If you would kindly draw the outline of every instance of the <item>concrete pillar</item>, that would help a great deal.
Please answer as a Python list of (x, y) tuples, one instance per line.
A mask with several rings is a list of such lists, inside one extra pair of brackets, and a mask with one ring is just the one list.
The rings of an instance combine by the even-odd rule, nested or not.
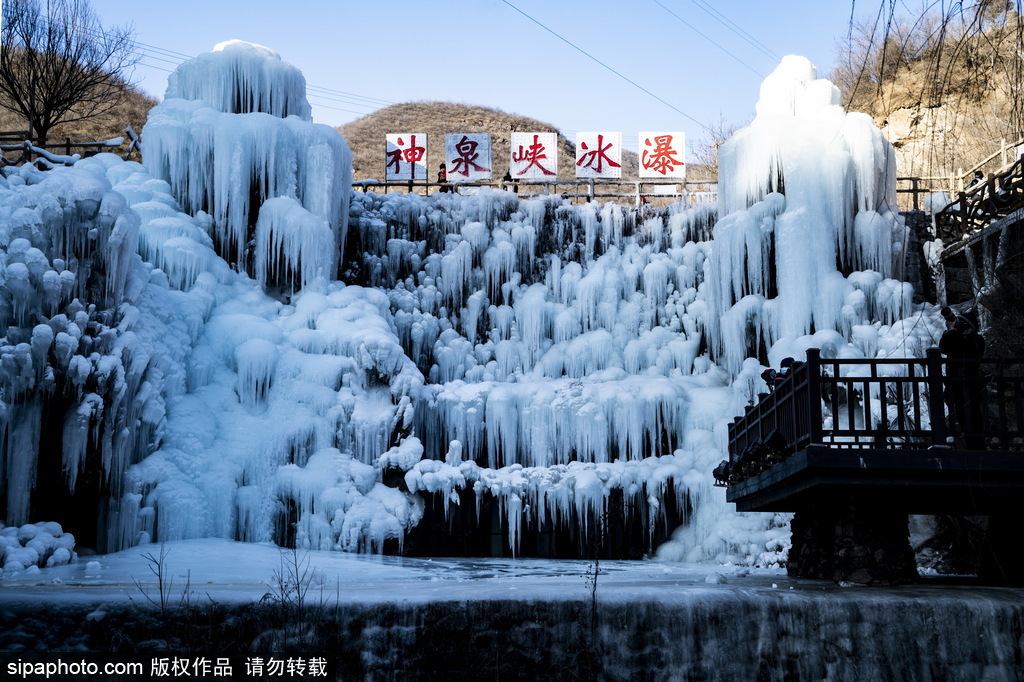
[(871, 585), (888, 585), (915, 581), (918, 577), (913, 552), (910, 546), (908, 515), (879, 509), (869, 501), (855, 498), (840, 499), (826, 501), (796, 513), (792, 522), (793, 543), (788, 564), (789, 575), (802, 578), (830, 579), (840, 583)]
[(980, 554), (979, 578), (986, 584), (997, 585), (1024, 586), (1024, 547), (1020, 543), (1021, 513), (1013, 511), (1003, 511), (990, 515), (984, 542)]

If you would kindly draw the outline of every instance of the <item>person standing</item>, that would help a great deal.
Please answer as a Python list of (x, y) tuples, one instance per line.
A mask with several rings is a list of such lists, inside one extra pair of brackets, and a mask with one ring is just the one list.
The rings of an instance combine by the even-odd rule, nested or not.
[(939, 341), (939, 349), (947, 357), (945, 391), (945, 400), (952, 412), (958, 427), (963, 434), (968, 449), (984, 449), (983, 422), (983, 406), (984, 382), (978, 361), (982, 358), (985, 348), (984, 338), (969, 319), (955, 313), (948, 307), (943, 307), (940, 312), (946, 322), (946, 330)]
[(447, 181), (447, 176), (446, 163), (441, 163), (437, 175), (437, 182), (440, 192), (452, 192), (452, 187)]

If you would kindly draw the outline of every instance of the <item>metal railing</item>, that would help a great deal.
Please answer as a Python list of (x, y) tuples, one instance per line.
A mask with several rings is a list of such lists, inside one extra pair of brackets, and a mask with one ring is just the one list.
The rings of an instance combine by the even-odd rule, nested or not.
[(395, 181), (361, 180), (353, 182), (353, 188), (360, 191), (417, 193), (426, 195), (449, 187), (455, 191), (460, 192), (467, 188), (489, 187), (514, 192), (523, 197), (553, 194), (577, 202), (611, 199), (628, 199), (636, 206), (646, 203), (683, 201), (687, 203), (712, 202), (718, 199), (718, 181), (625, 180), (603, 179), (577, 179), (573, 180), (545, 182), (515, 181), (468, 182), (462, 183), (441, 183), (433, 181)]
[(1024, 360), (945, 360), (937, 349), (929, 349), (926, 358), (876, 359), (821, 359), (819, 349), (808, 349), (806, 363), (798, 363), (786, 378), (729, 426), (730, 475), (727, 482), (738, 482), (813, 444), (843, 450), (922, 450), (933, 448), (1024, 450)]

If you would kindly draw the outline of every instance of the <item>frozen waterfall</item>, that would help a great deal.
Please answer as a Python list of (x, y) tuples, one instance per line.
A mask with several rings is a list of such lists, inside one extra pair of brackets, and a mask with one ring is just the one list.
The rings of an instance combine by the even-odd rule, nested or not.
[(234, 42), (180, 66), (145, 129), (144, 165), (103, 154), (66, 169), (3, 168), (0, 183), (0, 312), (6, 323), (0, 381), (5, 452), (0, 477), (7, 524), (73, 519), (85, 543), (109, 550), (151, 540), (215, 537), (344, 551), (401, 551), (422, 526), (477, 524), (465, 533), (502, 533), (494, 552), (522, 553), (528, 534), (566, 531), (581, 556), (593, 538), (630, 532), (631, 548), (651, 552), (676, 524), (683, 524), (662, 557), (769, 565), (785, 559), (787, 518), (735, 514), (709, 472), (725, 456), (727, 423), (762, 391), (761, 368), (817, 346), (827, 358), (919, 352), (937, 332), (937, 318), (929, 307), (913, 308), (910, 285), (899, 280), (905, 229), (894, 207), (893, 152), (867, 117), (842, 112), (834, 89), (803, 58), (787, 57), (763, 85), (756, 119), (723, 147), (719, 206), (675, 204), (640, 221), (632, 210), (611, 204), (572, 205), (555, 196), (521, 200), (513, 193), (482, 189), (474, 196), (352, 193), (348, 145), (334, 130), (309, 122), (301, 74), (267, 49)]

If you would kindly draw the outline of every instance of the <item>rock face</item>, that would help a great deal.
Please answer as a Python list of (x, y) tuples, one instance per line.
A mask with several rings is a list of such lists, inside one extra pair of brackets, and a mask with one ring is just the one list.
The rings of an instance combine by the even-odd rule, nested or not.
[[(999, 122), (985, 118), (983, 107), (967, 107), (957, 102), (937, 106), (915, 105), (894, 110), (879, 121), (883, 135), (895, 147), (898, 174), (902, 177), (916, 176), (930, 178), (932, 189), (948, 191), (959, 189), (966, 183), (963, 175), (986, 158), (1006, 147), (1005, 162), (1018, 157), (1023, 149), (1018, 148), (1020, 142), (1000, 126)], [(998, 155), (981, 167), (984, 172), (995, 171), (1004, 164), (1003, 154)]]
[[(873, 36), (868, 59), (853, 45), (848, 63), (839, 65), (833, 79), (843, 87), (844, 101), (851, 109), (870, 113), (896, 150), (898, 175), (930, 178), (934, 190), (962, 189), (978, 165), (987, 174), (1020, 156), (1024, 119), (1024, 108), (1019, 93), (1024, 54), (1024, 36), (1020, 3), (979, 3), (968, 10), (945, 14), (925, 11), (905, 22), (899, 16), (889, 15), (884, 38)], [(1006, 159), (998, 152), (1006, 147)]]

